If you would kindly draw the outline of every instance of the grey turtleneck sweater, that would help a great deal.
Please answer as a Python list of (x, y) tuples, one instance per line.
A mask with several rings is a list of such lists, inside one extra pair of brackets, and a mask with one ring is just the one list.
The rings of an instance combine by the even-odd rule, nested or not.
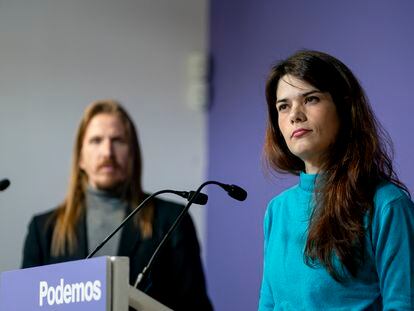
[[(120, 199), (119, 195), (114, 193), (95, 189), (88, 187), (86, 194), (86, 218), (87, 236), (89, 252), (95, 249), (97, 245), (103, 241), (122, 221), (124, 218), (128, 203)], [(95, 256), (113, 256), (117, 255), (122, 230), (120, 230), (101, 249), (97, 252)]]

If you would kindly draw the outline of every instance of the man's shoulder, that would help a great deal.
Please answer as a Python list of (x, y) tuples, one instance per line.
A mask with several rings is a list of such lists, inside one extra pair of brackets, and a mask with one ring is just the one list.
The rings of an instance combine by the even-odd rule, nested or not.
[(56, 217), (56, 212), (58, 208), (56, 207), (52, 209), (51, 209), (35, 214), (32, 218), (31, 222), (41, 225), (45, 224), (51, 220), (55, 217)]
[[(182, 204), (173, 201), (162, 199), (156, 198), (154, 201), (155, 211), (155, 221), (159, 223), (162, 226), (161, 224), (170, 224), (174, 222), (180, 213), (186, 207)], [(183, 219), (184, 223), (191, 222), (191, 215), (187, 212)]]
[(184, 205), (173, 201), (157, 198), (154, 201), (156, 208), (162, 209), (166, 209), (168, 211), (177, 212), (175, 211), (180, 210), (184, 208)]

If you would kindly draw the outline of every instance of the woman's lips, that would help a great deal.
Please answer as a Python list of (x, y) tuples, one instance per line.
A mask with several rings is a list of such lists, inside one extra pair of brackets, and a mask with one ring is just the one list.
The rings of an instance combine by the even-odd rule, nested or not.
[(311, 132), (311, 130), (305, 129), (298, 129), (293, 132), (291, 137), (294, 138), (298, 138), (303, 136), (310, 132)]

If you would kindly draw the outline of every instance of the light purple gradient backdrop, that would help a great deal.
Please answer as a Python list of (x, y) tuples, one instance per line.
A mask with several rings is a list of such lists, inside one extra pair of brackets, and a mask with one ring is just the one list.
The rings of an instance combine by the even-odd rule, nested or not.
[(414, 171), (411, 164), (414, 126), (414, 105), (412, 96), (414, 65), (414, 1), (284, 1), (254, 0), (228, 1), (212, 0), (210, 11), (210, 48), (213, 61), (211, 109), (209, 115), (209, 165), (208, 172), (209, 178), (239, 184), (248, 190), (249, 195), (245, 203), (237, 203), (212, 187), (209, 191), (210, 195), (208, 211), (207, 268), (210, 295), (217, 310), (256, 310), (257, 306), (262, 270), (263, 234), (262, 226), (265, 209), (269, 199), (296, 181), (295, 177), (281, 176), (275, 178), (268, 175), (263, 168), (261, 158), (266, 116), (264, 94), (265, 79), (271, 64), (302, 48), (321, 50), (336, 56), (351, 68), (361, 82), (378, 117), (393, 139), (395, 150), (395, 168), (410, 190), (414, 190)]

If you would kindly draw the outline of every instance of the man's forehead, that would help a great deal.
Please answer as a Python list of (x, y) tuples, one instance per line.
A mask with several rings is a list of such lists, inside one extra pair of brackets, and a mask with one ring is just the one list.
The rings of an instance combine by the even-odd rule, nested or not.
[(120, 116), (116, 114), (102, 113), (94, 116), (90, 121), (86, 129), (85, 136), (108, 135), (114, 135), (121, 136), (119, 135), (126, 136), (126, 126), (124, 122)]

